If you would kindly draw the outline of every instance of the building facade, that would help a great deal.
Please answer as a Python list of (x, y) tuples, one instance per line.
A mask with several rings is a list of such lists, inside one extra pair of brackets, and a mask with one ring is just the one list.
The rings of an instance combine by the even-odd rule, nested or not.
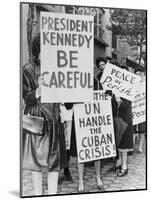
[[(22, 4), (21, 28), (22, 32), (21, 31), (22, 42), (21, 46), (24, 51), (22, 55), (21, 64), (22, 65), (27, 64), (25, 63), (29, 62), (31, 52), (30, 47), (31, 39), (39, 33), (40, 29), (40, 12), (43, 11), (51, 12), (66, 13), (82, 15), (90, 15), (94, 16), (94, 67), (95, 65), (95, 61), (97, 57), (102, 56), (100, 57), (104, 57), (106, 56), (111, 57), (112, 53), (112, 33), (106, 27), (111, 24), (110, 23), (110, 16), (109, 9), (97, 8), (86, 7), (72, 6), (51, 5), (41, 4)], [(95, 75), (97, 73), (97, 69), (95, 66), (94, 71)]]
[(66, 6), (66, 13), (76, 14), (81, 15), (90, 15), (94, 16), (94, 74), (97, 74), (98, 72), (98, 71), (95, 65), (95, 61), (97, 57), (107, 57), (105, 56), (111, 57), (112, 55), (112, 32), (107, 29), (108, 28), (106, 27), (111, 25), (110, 20), (110, 14), (109, 9), (98, 8), (94, 7), (88, 7), (70, 6)]
[[(117, 35), (113, 37), (114, 39), (114, 41), (112, 41), (113, 46), (113, 50), (115, 50), (111, 52), (114, 53), (115, 51), (116, 57), (118, 61), (121, 65), (126, 65), (128, 66), (130, 71), (134, 72), (135, 68), (142, 68), (142, 70), (145, 66), (145, 57), (144, 59), (142, 58), (140, 63), (139, 65), (140, 51), (140, 47), (137, 45), (130, 45), (126, 36), (123, 36)], [(145, 56), (146, 54), (146, 46), (144, 44), (143, 50)], [(112, 56), (113, 58), (113, 53)]]
[(64, 6), (54, 5), (39, 4), (29, 3), (25, 3), (21, 5), (21, 28), (21, 66), (25, 65), (30, 60), (31, 42), (32, 38), (36, 36), (40, 31), (40, 13), (41, 11), (52, 12), (61, 13), (65, 13), (65, 8)]

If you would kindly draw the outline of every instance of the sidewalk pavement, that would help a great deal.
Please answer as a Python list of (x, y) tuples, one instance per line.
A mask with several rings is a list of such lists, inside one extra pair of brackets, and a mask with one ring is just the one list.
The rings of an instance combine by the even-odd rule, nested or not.
[[(104, 184), (104, 186), (105, 192), (110, 191), (132, 190), (141, 189), (146, 189), (146, 159), (145, 146), (143, 152), (144, 153), (138, 153), (134, 151), (133, 155), (129, 156), (128, 157), (128, 175), (123, 177), (117, 177), (116, 172), (110, 172), (109, 174), (108, 169), (110, 168), (114, 165), (113, 161), (110, 159), (107, 161), (103, 162), (101, 169), (101, 177)], [(70, 170), (73, 180), (73, 182), (65, 181), (59, 181), (58, 190), (57, 194), (65, 194), (78, 193), (78, 179), (77, 158), (72, 157), (70, 161)], [(97, 188), (96, 177), (95, 172), (95, 168), (94, 166), (84, 167), (84, 177), (85, 191), (86, 193), (91, 192), (100, 192)], [(31, 171), (24, 170), (23, 173), (23, 196), (32, 196), (33, 194), (33, 186), (31, 174)], [(44, 195), (48, 195), (47, 183), (47, 174), (43, 174), (43, 193)], [(63, 175), (63, 171), (62, 169), (59, 175), (59, 179), (64, 176)]]

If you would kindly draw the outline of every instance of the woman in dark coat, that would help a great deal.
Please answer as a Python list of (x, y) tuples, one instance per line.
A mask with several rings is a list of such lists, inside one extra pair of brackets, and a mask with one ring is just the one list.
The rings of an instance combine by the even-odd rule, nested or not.
[(131, 151), (133, 148), (133, 134), (132, 117), (132, 111), (131, 102), (125, 99), (121, 98), (121, 103), (119, 107), (119, 114), (118, 114), (128, 125), (121, 140), (118, 148), (123, 150), (127, 151)]
[[(123, 98), (117, 98), (119, 110), (118, 108), (117, 113), (118, 111), (117, 115), (123, 119), (127, 124), (128, 125), (126, 129), (118, 147), (118, 158), (116, 162), (116, 166), (114, 169), (115, 172), (118, 168), (119, 170), (117, 175), (120, 176), (125, 176), (128, 172), (127, 154), (128, 152), (133, 150), (133, 134), (132, 117), (132, 112), (131, 101), (129, 101)], [(122, 69), (124, 69), (128, 70), (129, 69), (125, 66), (121, 66)]]
[(47, 170), (48, 174), (48, 194), (53, 194), (57, 192), (58, 178), (60, 168), (59, 141), (59, 126), (60, 128), (59, 104), (53, 103), (40, 103), (41, 90), (40, 86), (45, 82), (42, 76), (40, 76), (40, 63), (38, 58), (40, 51), (40, 38), (38, 35), (33, 41), (32, 47), (32, 51), (34, 58), (32, 63), (26, 64), (23, 68), (23, 97), (25, 104), (24, 114), (29, 115), (42, 117), (44, 119), (42, 136), (37, 135), (29, 134), (23, 130), (23, 145), (22, 168), (28, 170), (32, 170), (32, 175), (34, 187), (34, 191), (35, 195), (42, 195), (42, 172)]

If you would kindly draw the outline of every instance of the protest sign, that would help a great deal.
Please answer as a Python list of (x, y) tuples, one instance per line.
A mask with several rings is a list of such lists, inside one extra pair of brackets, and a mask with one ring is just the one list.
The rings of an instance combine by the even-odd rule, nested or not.
[(105, 158), (112, 157), (116, 156), (116, 150), (114, 133), (113, 122), (112, 109), (111, 104), (111, 100), (110, 96), (106, 95), (104, 91), (95, 91), (94, 94), (94, 99), (93, 103), (88, 103), (76, 105), (74, 105), (74, 117), (75, 121), (76, 137), (77, 146), (78, 162), (81, 163), (89, 161), (97, 160)]
[(64, 14), (48, 12), (41, 12), (40, 18), (41, 49), (41, 74), (44, 75), (45, 83), (42, 87), (42, 93), (41, 102), (74, 102), (93, 101), (93, 51), (94, 39), (93, 32), (94, 20), (93, 16), (76, 15), (68, 14)]
[(145, 81), (141, 82), (140, 83), (138, 86), (138, 89), (133, 102), (132, 103), (132, 111), (133, 121), (133, 125), (135, 125), (146, 121), (146, 94), (145, 85)]
[(122, 69), (116, 66), (109, 63), (108, 62), (104, 70), (101, 80), (102, 85), (104, 90), (112, 90), (115, 95), (119, 96), (131, 101), (133, 100), (136, 93), (136, 88), (140, 81), (140, 77), (124, 69)]

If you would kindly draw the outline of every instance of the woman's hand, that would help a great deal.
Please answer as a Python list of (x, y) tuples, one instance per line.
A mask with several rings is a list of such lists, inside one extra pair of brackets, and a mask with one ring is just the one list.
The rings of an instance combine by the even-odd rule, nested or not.
[(41, 86), (39, 86), (36, 90), (36, 98), (38, 99), (41, 95)]
[(118, 104), (118, 108), (121, 104), (122, 102), (122, 99), (118, 96), (116, 96), (116, 100)]
[(119, 99), (121, 100), (117, 101), (118, 105), (119, 108), (120, 106), (123, 101), (124, 100)]
[(45, 85), (45, 80), (44, 76), (39, 76), (38, 81), (38, 85), (39, 85), (37, 89), (36, 90), (36, 98), (39, 98), (41, 95), (41, 86), (44, 85)]
[(38, 81), (38, 85), (40, 86), (45, 84), (45, 81), (44, 76), (39, 76)]

